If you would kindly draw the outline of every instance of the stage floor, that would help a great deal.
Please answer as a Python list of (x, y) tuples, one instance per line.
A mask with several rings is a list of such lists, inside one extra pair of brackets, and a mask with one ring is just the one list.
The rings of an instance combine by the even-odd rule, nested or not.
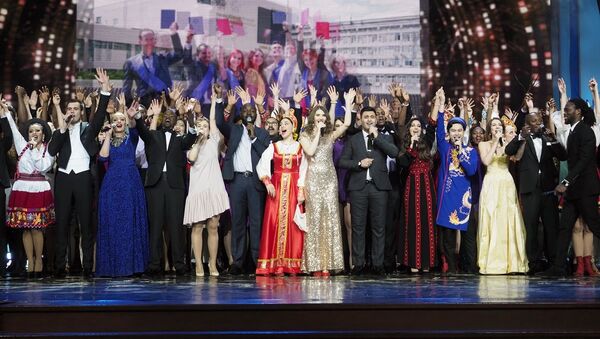
[(89, 281), (77, 278), (70, 278), (59, 280), (46, 279), (33, 281), (15, 280), (0, 281), (0, 300), (2, 308), (25, 307), (108, 306), (196, 305), (317, 304), (468, 304), (491, 303), (513, 304), (526, 303), (600, 303), (600, 279), (584, 278), (545, 279), (522, 276), (460, 276), (444, 277), (429, 275), (399, 275), (384, 278), (349, 277), (341, 276), (327, 278), (299, 277), (238, 277), (224, 276), (216, 278), (166, 278), (159, 280), (135, 279), (96, 279)]

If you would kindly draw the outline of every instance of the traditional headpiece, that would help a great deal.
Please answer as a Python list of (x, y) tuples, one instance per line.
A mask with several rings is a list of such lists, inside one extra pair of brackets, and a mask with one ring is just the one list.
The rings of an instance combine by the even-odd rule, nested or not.
[(516, 125), (515, 124), (512, 120), (513, 119), (508, 118), (507, 116), (503, 115), (500, 119), (503, 123), (506, 126), (510, 126), (516, 129)]
[(294, 114), (294, 109), (290, 109), (288, 112), (284, 112), (282, 115), (281, 119), (285, 118), (289, 119), (292, 123), (293, 127), (293, 136), (294, 140), (297, 140), (297, 135), (296, 131), (297, 129), (298, 123), (297, 119)]
[(466, 129), (466, 124), (465, 120), (459, 117), (454, 117), (450, 119), (447, 124), (447, 131), (449, 131), (452, 125), (457, 124), (458, 124), (462, 125), (463, 129)]

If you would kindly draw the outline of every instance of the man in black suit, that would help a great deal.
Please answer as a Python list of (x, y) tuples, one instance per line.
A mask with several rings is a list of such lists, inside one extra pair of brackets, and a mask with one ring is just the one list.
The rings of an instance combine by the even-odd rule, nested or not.
[(107, 73), (101, 69), (97, 69), (96, 78), (101, 86), (101, 94), (97, 110), (89, 124), (81, 121), (83, 104), (77, 101), (68, 101), (66, 116), (61, 113), (59, 97), (52, 101), (58, 113), (58, 123), (59, 127), (54, 133), (48, 147), (48, 153), (52, 156), (58, 155), (56, 162), (58, 166), (55, 178), (54, 196), (55, 202), (56, 224), (55, 277), (60, 278), (64, 277), (66, 273), (66, 253), (68, 244), (72, 206), (76, 209), (81, 231), (81, 242), (83, 258), (83, 273), (87, 278), (92, 276), (94, 245), (94, 237), (91, 220), (93, 196), (93, 182), (90, 168), (92, 160), (99, 150), (96, 138), (103, 124), (110, 95), (111, 87)]
[[(145, 188), (148, 207), (149, 235), (150, 261), (148, 265), (147, 274), (153, 277), (162, 275), (161, 259), (163, 252), (163, 226), (168, 239), (177, 276), (185, 275), (186, 271), (184, 260), (185, 248), (183, 221), (185, 202), (185, 171), (186, 159), (185, 152), (190, 149), (196, 139), (195, 131), (191, 130), (184, 137), (178, 137), (173, 128), (176, 121), (176, 117), (172, 110), (167, 110), (164, 115), (161, 126), (158, 130), (149, 130), (145, 123), (141, 113), (131, 110), (132, 118), (136, 119), (136, 128), (145, 145), (145, 151), (148, 163), (144, 184)], [(160, 114), (160, 104), (155, 99), (149, 108), (155, 114)]]
[(257, 261), (264, 209), (265, 193), (265, 187), (261, 182), (256, 172), (256, 166), (262, 154), (270, 144), (270, 139), (267, 131), (254, 125), (257, 115), (256, 108), (250, 104), (249, 94), (242, 92), (246, 96), (242, 98), (241, 119), (241, 124), (236, 124), (234, 116), (229, 117), (228, 122), (224, 121), (222, 101), (217, 100), (217, 110), (216, 114), (217, 124), (221, 132), (228, 140), (228, 146), (223, 165), (223, 179), (229, 183), (229, 193), (231, 210), (232, 226), (231, 230), (233, 263), (230, 268), (229, 273), (233, 275), (241, 274), (244, 262), (247, 243), (247, 227), (249, 232), (250, 253), (255, 266)]
[(584, 100), (579, 97), (568, 101), (564, 109), (565, 117), (565, 123), (571, 125), (567, 143), (568, 158), (567, 156), (568, 173), (565, 179), (556, 187), (555, 191), (560, 194), (564, 194), (565, 200), (561, 218), (558, 236), (556, 257), (553, 266), (549, 269), (539, 274), (541, 276), (560, 276), (566, 274), (566, 259), (572, 236), (572, 230), (577, 218), (581, 216), (595, 236), (600, 236), (600, 217), (597, 203), (600, 190), (600, 183), (595, 162), (596, 142), (595, 134), (590, 126), (595, 123), (594, 113)]
[(142, 48), (142, 52), (129, 58), (125, 63), (123, 67), (125, 72), (124, 76), (123, 89), (127, 102), (131, 102), (133, 97), (132, 92), (133, 82), (136, 82), (136, 96), (140, 98), (140, 102), (147, 107), (152, 99), (160, 96), (163, 91), (165, 92), (172, 86), (172, 82), (169, 70), (169, 66), (181, 60), (183, 55), (183, 50), (179, 36), (177, 32), (178, 27), (177, 23), (173, 22), (170, 27), (171, 38), (173, 47), (173, 52), (156, 54), (155, 49), (156, 44), (156, 36), (153, 30), (147, 29), (142, 29), (139, 34), (139, 43)]
[(554, 263), (559, 220), (558, 200), (554, 190), (558, 183), (559, 171), (555, 159), (562, 161), (567, 160), (567, 152), (550, 131), (542, 129), (542, 117), (536, 113), (530, 113), (526, 118), (525, 126), (521, 130), (519, 137), (512, 140), (506, 147), (505, 151), (508, 156), (516, 155), (521, 147), (524, 147), (522, 156), (519, 162), (519, 191), (523, 208), (523, 214), (526, 230), (526, 250), (529, 263), (530, 273), (535, 273), (541, 271), (544, 265), (538, 257), (538, 223), (540, 216), (544, 227), (545, 248), (544, 252), (548, 258), (550, 264)]
[[(11, 148), (13, 141), (12, 133), (6, 116), (3, 114), (0, 120), (0, 125), (2, 132), (2, 137), (0, 141), (0, 219), (0, 277), (4, 276), (6, 272), (7, 236), (6, 221), (5, 217), (6, 213), (6, 200), (5, 189), (10, 187), (10, 181), (7, 164), (7, 151)], [(0, 108), (5, 113), (8, 109), (3, 102)]]
[(375, 109), (370, 107), (366, 107), (361, 110), (362, 126), (362, 131), (354, 135), (348, 140), (339, 163), (341, 167), (349, 169), (350, 173), (348, 188), (350, 193), (352, 221), (352, 250), (354, 267), (351, 273), (358, 275), (363, 273), (365, 262), (365, 232), (367, 221), (367, 215), (370, 215), (370, 223), (372, 234), (371, 244), (372, 262), (375, 274), (384, 274), (383, 266), (385, 239), (386, 210), (388, 193), (392, 188), (388, 174), (387, 162), (388, 156), (393, 158), (397, 157), (399, 150), (395, 145), (391, 136), (380, 134), (375, 124), (377, 120)]

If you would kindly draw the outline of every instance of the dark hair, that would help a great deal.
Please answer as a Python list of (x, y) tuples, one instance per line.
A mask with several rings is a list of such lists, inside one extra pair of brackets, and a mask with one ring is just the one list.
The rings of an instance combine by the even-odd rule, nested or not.
[(322, 110), (325, 114), (326, 119), (325, 122), (325, 127), (322, 136), (329, 134), (333, 131), (333, 125), (330, 119), (329, 112), (325, 107), (320, 105), (315, 105), (309, 112), (304, 130), (310, 135), (314, 133), (316, 128), (314, 120), (317, 111)]
[(263, 62), (258, 68), (259, 75), (262, 76), (263, 70), (265, 66), (264, 57), (265, 59), (265, 53), (259, 48), (255, 48), (257, 49), (254, 49), (249, 52), (247, 57), (248, 59), (247, 66), (246, 64), (247, 69), (253, 68), (253, 64), (252, 60), (255, 54), (260, 53), (262, 54), (263, 58)]
[(487, 124), (487, 128), (484, 141), (488, 141), (492, 139), (492, 136), (491, 125), (494, 120), (496, 120), (500, 121), (501, 124), (504, 132), (505, 128), (505, 124), (504, 123), (500, 118), (496, 117), (490, 119)]
[(582, 116), (583, 122), (590, 126), (592, 126), (596, 121), (595, 115), (594, 112), (591, 107), (589, 107), (586, 101), (579, 97), (575, 98), (573, 98), (569, 100), (575, 107), (577, 109), (581, 110), (581, 114)]
[(371, 111), (375, 113), (376, 115), (376, 109), (372, 107), (368, 106), (366, 106), (362, 108), (360, 112), (361, 115), (361, 117), (364, 112)]
[(472, 146), (476, 145), (473, 142), (473, 136), (476, 130), (480, 129), (482, 132), (485, 139), (485, 129), (478, 124), (473, 124), (470, 129), (469, 134), (469, 144)]
[(408, 148), (412, 146), (411, 143), (411, 136), (410, 131), (411, 125), (414, 121), (418, 121), (421, 125), (421, 132), (418, 141), (416, 145), (417, 157), (421, 160), (431, 162), (432, 160), (431, 151), (431, 147), (428, 143), (425, 137), (425, 123), (420, 118), (416, 117), (412, 117), (406, 125), (406, 129), (405, 133), (402, 147), (403, 149), (402, 153), (405, 153)]
[(67, 105), (71, 103), (75, 103), (74, 102), (79, 104), (80, 109), (83, 115), (84, 112), (85, 114), (85, 107), (83, 103), (83, 102), (76, 100), (69, 100), (67, 103)]
[(142, 37), (142, 36), (144, 32), (150, 32), (155, 35), (155, 34), (154, 30), (153, 30), (149, 28), (144, 28), (139, 31), (139, 35), (138, 36), (141, 41)]

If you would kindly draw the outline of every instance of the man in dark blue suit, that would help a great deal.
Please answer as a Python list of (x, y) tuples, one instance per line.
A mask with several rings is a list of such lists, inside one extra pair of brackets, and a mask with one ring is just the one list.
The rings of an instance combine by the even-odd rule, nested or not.
[(169, 71), (169, 66), (182, 59), (183, 50), (179, 36), (177, 32), (178, 25), (174, 22), (170, 27), (173, 51), (166, 53), (157, 54), (154, 50), (156, 43), (155, 33), (149, 29), (144, 29), (140, 31), (139, 38), (139, 42), (142, 48), (142, 52), (128, 59), (123, 66), (125, 71), (123, 89), (127, 102), (130, 103), (133, 97), (132, 93), (132, 85), (135, 80), (136, 86), (136, 96), (140, 99), (140, 103), (148, 107), (152, 99), (160, 96), (163, 91), (167, 91), (172, 85), (171, 77)]
[(218, 82), (219, 66), (212, 58), (212, 52), (211, 47), (203, 43), (196, 48), (196, 58), (192, 52), (192, 45), (193, 33), (188, 33), (183, 53), (183, 63), (186, 67), (186, 71), (189, 81), (189, 85), (186, 91), (186, 96), (198, 100), (202, 106), (202, 111), (207, 118), (210, 110), (210, 102), (211, 88), (213, 84)]
[(232, 247), (233, 263), (230, 269), (230, 274), (235, 275), (242, 273), (241, 269), (245, 258), (247, 227), (249, 227), (250, 253), (255, 264), (257, 262), (264, 207), (265, 189), (256, 172), (256, 166), (262, 154), (270, 144), (269, 134), (265, 130), (254, 125), (257, 115), (256, 108), (249, 103), (250, 95), (242, 90), (242, 104), (240, 116), (241, 123), (236, 124), (235, 116), (231, 116), (226, 123), (224, 120), (222, 99), (218, 100), (216, 120), (220, 131), (228, 140), (228, 146), (223, 165), (223, 179), (229, 183), (229, 192), (232, 220)]

